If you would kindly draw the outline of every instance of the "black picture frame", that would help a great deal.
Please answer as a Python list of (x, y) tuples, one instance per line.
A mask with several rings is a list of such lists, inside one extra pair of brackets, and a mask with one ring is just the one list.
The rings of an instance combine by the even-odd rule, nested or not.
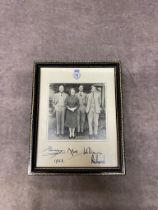
[[(123, 117), (122, 94), (122, 76), (121, 66), (120, 62), (50, 62), (46, 61), (44, 62), (38, 61), (34, 63), (33, 77), (32, 94), (32, 100), (31, 117), (30, 140), (30, 153), (28, 171), (28, 175), (84, 175), (125, 175), (125, 154), (123, 128)], [(65, 67), (63, 68), (72, 67), (76, 67), (80, 68), (83, 67), (90, 68), (95, 67), (97, 68), (110, 67), (114, 68), (115, 76), (115, 86), (116, 108), (117, 134), (118, 154), (118, 167), (110, 167), (105, 168), (101, 167), (95, 168), (82, 168), (64, 167), (58, 168), (47, 168), (43, 167), (43, 168), (36, 167), (37, 147), (38, 140), (37, 136), (38, 132), (39, 110), (39, 95), (40, 91), (41, 69), (43, 67), (51, 68), (54, 67)]]

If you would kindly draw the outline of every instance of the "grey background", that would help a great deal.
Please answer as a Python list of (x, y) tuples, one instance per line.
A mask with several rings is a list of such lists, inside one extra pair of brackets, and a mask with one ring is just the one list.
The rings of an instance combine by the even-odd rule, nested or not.
[[(136, 210), (140, 209), (153, 210), (158, 209), (158, 87), (158, 0), (151, 0), (75, 0), (0, 0), (0, 210), (54, 210), (69, 209), (76, 210), (80, 209), (89, 210)], [(124, 106), (127, 176), (106, 177), (88, 177), (67, 176), (43, 177), (27, 177), (27, 172), (29, 140), (29, 123), (30, 119), (32, 71), (33, 61), (37, 59), (58, 60), (68, 61), (75, 60), (91, 60), (95, 61), (108, 60), (122, 60), (123, 74)]]

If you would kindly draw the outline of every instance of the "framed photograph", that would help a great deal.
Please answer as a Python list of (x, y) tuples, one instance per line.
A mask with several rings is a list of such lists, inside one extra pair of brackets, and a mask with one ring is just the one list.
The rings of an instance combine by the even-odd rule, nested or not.
[(121, 70), (120, 63), (114, 62), (36, 62), (34, 65), (32, 103), (30, 142), (30, 158), (28, 172), (29, 175), (53, 175), (57, 174), (110, 175), (125, 175), (124, 145), (123, 132), (122, 88), (121, 85)]

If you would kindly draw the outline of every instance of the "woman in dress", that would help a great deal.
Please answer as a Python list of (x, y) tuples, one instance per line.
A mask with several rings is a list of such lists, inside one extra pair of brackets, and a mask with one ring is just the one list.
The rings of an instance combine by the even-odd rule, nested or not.
[(65, 101), (66, 111), (65, 126), (69, 128), (69, 138), (71, 139), (73, 138), (74, 140), (76, 136), (75, 135), (75, 129), (77, 126), (77, 110), (79, 107), (79, 100), (77, 96), (75, 94), (75, 90), (76, 89), (72, 88), (70, 90), (70, 96), (67, 97)]

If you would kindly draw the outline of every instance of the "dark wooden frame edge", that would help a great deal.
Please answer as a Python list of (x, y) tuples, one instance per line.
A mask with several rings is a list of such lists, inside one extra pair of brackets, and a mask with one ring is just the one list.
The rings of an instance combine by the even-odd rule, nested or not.
[[(125, 175), (126, 172), (125, 167), (125, 147), (123, 131), (123, 122), (122, 91), (122, 71), (120, 62), (103, 62), (105, 61), (99, 62), (60, 62), (58, 61), (54, 62), (44, 61), (46, 62), (38, 61), (34, 63), (33, 77), (32, 92), (31, 121), (30, 138), (30, 153), (28, 171), (28, 175), (85, 175)], [(115, 93), (116, 97), (117, 129), (117, 135), (119, 152), (118, 156), (119, 162), (119, 167), (98, 168), (100, 167), (94, 168), (69, 168), (65, 167), (59, 168), (37, 168), (36, 165), (37, 143), (38, 124), (39, 104), (40, 81), (40, 68), (43, 67), (98, 67), (115, 67)]]

